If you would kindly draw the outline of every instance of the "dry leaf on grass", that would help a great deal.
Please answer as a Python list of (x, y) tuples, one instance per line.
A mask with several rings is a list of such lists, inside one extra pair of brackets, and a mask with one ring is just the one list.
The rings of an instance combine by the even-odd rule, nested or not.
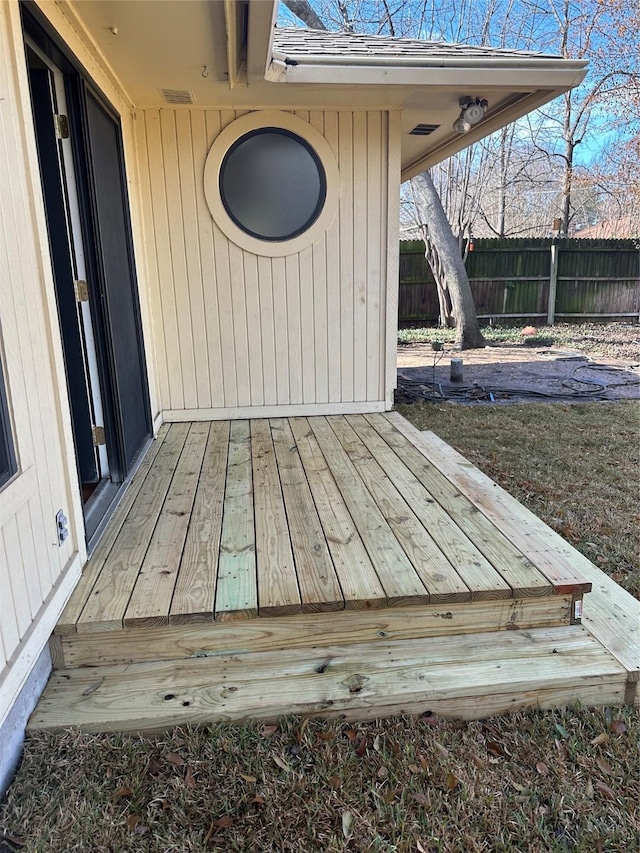
[(543, 762), (538, 762), (535, 766), (536, 770), (540, 775), (545, 776), (549, 775), (549, 769), (547, 765)]
[(177, 753), (173, 752), (169, 752), (164, 755), (164, 759), (175, 766), (182, 766), (186, 763), (184, 759)]
[(278, 725), (264, 725), (262, 728), (260, 733), (263, 738), (268, 738), (274, 735), (278, 730)]
[(356, 747), (355, 752), (358, 757), (363, 757), (366, 751), (368, 740), (367, 735), (364, 735), (359, 741)]
[(456, 790), (461, 784), (460, 780), (453, 772), (449, 772), (446, 783), (446, 788), (447, 792), (451, 792)]
[(612, 721), (610, 725), (611, 730), (616, 734), (621, 735), (625, 734), (627, 731), (627, 727), (625, 723), (619, 719), (615, 719), (617, 720)]
[(596, 763), (599, 769), (604, 773), (608, 775), (614, 775), (614, 771), (609, 763), (606, 759), (601, 757), (596, 757)]
[(353, 817), (351, 811), (343, 811), (342, 816), (342, 830), (344, 837), (348, 841), (351, 834), (351, 830), (353, 822)]
[(599, 791), (603, 796), (609, 799), (614, 800), (616, 799), (616, 795), (614, 791), (607, 785), (603, 782), (599, 780), (595, 780), (593, 784), (595, 789)]
[(196, 787), (196, 781), (190, 766), (187, 766), (186, 769), (184, 779), (185, 784), (187, 787), (192, 789)]
[(599, 745), (608, 743), (611, 739), (607, 733), (602, 733), (597, 736), (591, 741), (591, 745)]
[(434, 746), (438, 752), (439, 752), (442, 757), (447, 758), (449, 757), (449, 750), (441, 744), (438, 742), (434, 742)]
[(277, 755), (272, 755), (273, 759), (277, 766), (286, 772), (290, 772), (291, 768), (284, 758)]
[(118, 791), (115, 792), (112, 799), (115, 804), (122, 798), (130, 797), (133, 793), (132, 789), (126, 785), (121, 787)]

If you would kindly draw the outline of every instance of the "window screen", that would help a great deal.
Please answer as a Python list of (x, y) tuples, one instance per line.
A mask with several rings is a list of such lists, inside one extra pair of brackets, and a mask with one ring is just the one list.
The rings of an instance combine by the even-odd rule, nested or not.
[(317, 155), (306, 141), (287, 130), (270, 127), (249, 132), (238, 139), (225, 155), (220, 168), (220, 195), (227, 213), (239, 228), (255, 238), (274, 242), (292, 239), (307, 230), (320, 215), (326, 196), (326, 179), (323, 167)]

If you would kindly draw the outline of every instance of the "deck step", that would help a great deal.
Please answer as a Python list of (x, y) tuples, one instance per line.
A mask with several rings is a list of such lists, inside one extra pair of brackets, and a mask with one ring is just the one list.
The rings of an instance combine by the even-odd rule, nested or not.
[(440, 716), (475, 719), (530, 707), (547, 708), (575, 703), (602, 705), (624, 703), (627, 670), (581, 625), (381, 642), (330, 644), (287, 651), (268, 651), (55, 671), (27, 727), (32, 730), (76, 727), (89, 731), (152, 732), (179, 725), (254, 718), (271, 720), (287, 713), (362, 720), (393, 714), (432, 711)]
[(509, 630), (570, 625), (574, 611), (572, 596), (557, 596), (402, 607), (368, 611), (347, 611), (242, 620), (227, 622), (209, 621), (155, 627), (135, 626), (121, 630), (84, 633), (51, 637), (51, 649), (54, 668), (59, 669), (137, 663), (156, 660), (172, 660), (223, 654), (286, 650), (331, 645), (415, 639)]

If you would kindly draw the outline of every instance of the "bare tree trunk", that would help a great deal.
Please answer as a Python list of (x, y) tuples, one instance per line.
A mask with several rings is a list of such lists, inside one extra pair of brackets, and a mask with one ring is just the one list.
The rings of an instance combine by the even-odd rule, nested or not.
[(285, 6), (309, 28), (319, 30), (326, 30), (326, 27), (315, 11), (307, 0), (283, 0)]
[[(459, 246), (448, 221), (436, 189), (428, 172), (424, 172), (418, 177), (422, 195), (422, 206), (426, 222), (423, 226), (423, 232), (437, 253), (440, 268), (450, 297), (456, 324), (456, 346), (462, 349), (484, 348), (487, 344), (480, 330), (468, 277), (460, 252)], [(433, 275), (437, 277), (436, 269)], [(441, 316), (443, 311), (441, 303)]]

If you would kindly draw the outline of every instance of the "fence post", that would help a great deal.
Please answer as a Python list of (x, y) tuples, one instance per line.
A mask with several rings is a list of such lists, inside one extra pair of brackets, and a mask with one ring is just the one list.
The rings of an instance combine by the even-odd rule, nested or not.
[(550, 279), (547, 316), (547, 325), (554, 325), (557, 288), (558, 260), (558, 247), (555, 242), (551, 245), (550, 268)]

